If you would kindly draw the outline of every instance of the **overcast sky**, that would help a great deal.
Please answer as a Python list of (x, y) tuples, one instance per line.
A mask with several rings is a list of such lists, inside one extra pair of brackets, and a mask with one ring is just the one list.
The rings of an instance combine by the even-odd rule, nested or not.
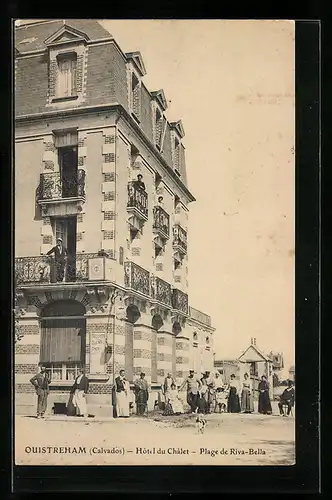
[(248, 346), (251, 337), (256, 337), (258, 346), (267, 352), (271, 350), (284, 352), (287, 370), (294, 357), (294, 127), (294, 23), (290, 21), (189, 21), (175, 20), (165, 21), (102, 21), (124, 51), (141, 51), (147, 71), (144, 81), (149, 90), (164, 89), (168, 103), (167, 117), (170, 121), (182, 119), (186, 135), (184, 139), (189, 187), (198, 201), (190, 204), (189, 242), (189, 292), (191, 305), (211, 315), (215, 329), (215, 344), (216, 358), (237, 356)]

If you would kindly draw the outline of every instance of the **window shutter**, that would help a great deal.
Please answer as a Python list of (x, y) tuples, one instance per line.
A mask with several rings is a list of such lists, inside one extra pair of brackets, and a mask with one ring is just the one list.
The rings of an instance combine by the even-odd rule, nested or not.
[(55, 147), (57, 148), (73, 146), (77, 146), (78, 144), (78, 134), (76, 130), (72, 131), (69, 131), (60, 133), (55, 135)]
[(43, 320), (42, 326), (41, 339), (40, 362), (50, 363), (51, 362), (81, 362), (83, 349), (85, 332), (84, 325), (77, 320), (57, 319), (53, 319), (51, 320)]

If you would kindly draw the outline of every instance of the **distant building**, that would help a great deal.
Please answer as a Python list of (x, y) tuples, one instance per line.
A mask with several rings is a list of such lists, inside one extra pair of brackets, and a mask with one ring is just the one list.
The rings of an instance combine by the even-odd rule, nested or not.
[(222, 376), (224, 383), (229, 383), (231, 374), (235, 374), (237, 379), (239, 379), (240, 375), (239, 374), (240, 369), (239, 365), (239, 361), (237, 359), (235, 360), (215, 360), (214, 365), (215, 368)]
[(268, 356), (272, 361), (272, 365), (273, 371), (277, 372), (277, 373), (284, 369), (284, 364), (283, 353), (274, 353), (271, 351)]
[[(271, 358), (263, 353), (256, 345), (256, 339), (252, 337), (250, 346), (244, 351), (238, 359), (240, 363), (240, 376), (242, 380), (245, 371), (249, 374), (252, 381), (254, 389), (258, 389), (258, 385), (262, 375), (265, 375), (270, 385), (270, 397), (273, 398), (273, 362)], [(256, 399), (258, 395), (258, 392), (257, 391), (253, 392)]]

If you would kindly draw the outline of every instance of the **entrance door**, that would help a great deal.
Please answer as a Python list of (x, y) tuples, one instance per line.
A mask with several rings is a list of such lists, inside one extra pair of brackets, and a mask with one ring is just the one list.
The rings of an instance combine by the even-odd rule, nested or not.
[(59, 148), (59, 159), (60, 173), (62, 184), (62, 197), (64, 198), (73, 197), (77, 196), (77, 185), (78, 177), (77, 179), (78, 163), (78, 152), (76, 146), (69, 147), (63, 147)]

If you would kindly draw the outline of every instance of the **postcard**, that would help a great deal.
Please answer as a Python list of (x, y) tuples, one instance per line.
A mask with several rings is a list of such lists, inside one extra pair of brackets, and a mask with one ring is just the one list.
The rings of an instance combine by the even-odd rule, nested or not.
[(272, 465), (295, 465), (295, 423), (296, 419), (294, 301), (295, 220), (295, 21), (279, 20), (157, 20), (31, 19), (14, 21), (15, 110), (15, 353), (14, 372), (15, 465)]

